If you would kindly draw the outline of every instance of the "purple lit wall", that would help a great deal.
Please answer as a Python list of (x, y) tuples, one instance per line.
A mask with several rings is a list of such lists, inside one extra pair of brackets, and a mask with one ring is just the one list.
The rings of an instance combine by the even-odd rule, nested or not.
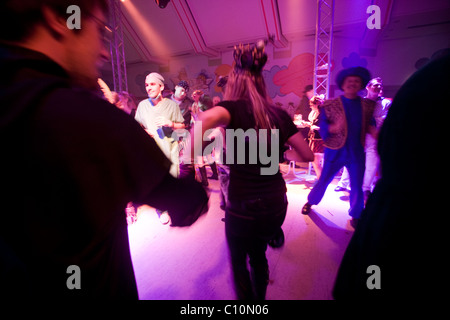
[[(123, 10), (125, 18), (125, 47), (126, 51), (129, 89), (135, 96), (145, 98), (145, 93), (142, 89), (144, 76), (151, 71), (160, 72), (165, 78), (168, 85), (173, 86), (173, 79), (186, 79), (193, 87), (200, 86), (211, 95), (222, 95), (214, 87), (215, 77), (232, 64), (232, 46), (241, 42), (252, 42), (259, 38), (267, 38), (267, 33), (277, 32), (284, 40), (276, 47), (270, 44), (267, 48), (269, 59), (265, 69), (265, 78), (274, 101), (285, 105), (289, 102), (298, 103), (304, 86), (312, 79), (312, 69), (311, 58), (314, 53), (315, 16), (316, 0), (267, 0), (227, 1), (212, 1), (188, 0), (180, 6), (179, 1), (172, 2), (164, 9), (158, 9), (152, 1), (132, 0), (129, 5), (125, 0)], [(422, 64), (438, 52), (450, 47), (450, 32), (448, 26), (448, 17), (450, 13), (450, 3), (444, 0), (427, 1), (387, 0), (370, 1), (335, 0), (335, 16), (330, 96), (341, 94), (334, 86), (334, 75), (345, 66), (360, 65), (367, 67), (373, 75), (383, 77), (386, 96), (393, 96), (405, 80)], [(379, 5), (381, 30), (368, 30), (366, 23), (370, 15), (366, 11), (371, 4)], [(134, 16), (139, 11), (139, 21), (146, 24), (158, 37), (148, 37), (140, 32)], [(204, 52), (195, 52), (191, 39), (201, 37), (203, 41), (196, 50), (204, 46)], [(220, 54), (209, 56), (209, 49)], [(178, 12), (189, 7), (189, 12)], [(160, 55), (161, 47), (166, 52)]]

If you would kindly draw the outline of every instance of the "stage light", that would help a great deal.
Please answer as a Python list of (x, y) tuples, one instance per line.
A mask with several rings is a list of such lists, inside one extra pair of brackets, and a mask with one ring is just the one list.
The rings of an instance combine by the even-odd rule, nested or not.
[(163, 9), (167, 6), (170, 1), (171, 0), (155, 0), (156, 4), (161, 8)]

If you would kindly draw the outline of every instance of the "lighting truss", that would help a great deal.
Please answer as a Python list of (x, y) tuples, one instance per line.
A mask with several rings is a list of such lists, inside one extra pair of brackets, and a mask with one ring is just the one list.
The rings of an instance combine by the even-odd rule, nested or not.
[(123, 91), (128, 91), (127, 78), (126, 67), (126, 63), (124, 49), (124, 40), (122, 26), (122, 16), (120, 4), (120, 0), (109, 0), (110, 8), (110, 23), (113, 30), (112, 34), (112, 38), (110, 44), (110, 49), (111, 61), (114, 84), (114, 91), (118, 92)]

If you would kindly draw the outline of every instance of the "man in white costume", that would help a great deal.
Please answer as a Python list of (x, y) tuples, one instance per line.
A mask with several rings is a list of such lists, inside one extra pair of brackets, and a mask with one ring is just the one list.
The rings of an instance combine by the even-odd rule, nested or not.
[(135, 118), (154, 139), (163, 152), (172, 162), (170, 172), (174, 177), (178, 177), (179, 173), (179, 165), (178, 142), (172, 138), (173, 129), (185, 129), (184, 120), (179, 107), (175, 102), (170, 99), (162, 97), (162, 92), (164, 88), (164, 78), (159, 74), (154, 72), (147, 75), (145, 82), (145, 86), (149, 99), (142, 100), (139, 104), (136, 113)]
[[(178, 141), (174, 140), (172, 134), (174, 129), (185, 129), (184, 119), (178, 104), (170, 99), (161, 97), (164, 89), (164, 78), (159, 74), (154, 72), (147, 75), (145, 82), (145, 88), (149, 98), (140, 102), (137, 108), (135, 119), (139, 122), (149, 135), (153, 137), (157, 144), (166, 156), (172, 163), (170, 170), (170, 174), (177, 178), (179, 175), (179, 154)], [(169, 224), (169, 216), (166, 212), (156, 209), (162, 224)]]

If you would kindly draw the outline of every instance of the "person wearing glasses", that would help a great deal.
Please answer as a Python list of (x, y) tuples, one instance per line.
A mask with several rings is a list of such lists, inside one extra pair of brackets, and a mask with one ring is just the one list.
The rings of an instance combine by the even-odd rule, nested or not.
[[(11, 299), (84, 299), (91, 298), (114, 299), (138, 299), (138, 293), (130, 253), (124, 208), (129, 201), (145, 203), (171, 212), (172, 226), (189, 226), (207, 210), (208, 197), (200, 183), (190, 180), (176, 179), (169, 174), (170, 162), (155, 143), (134, 119), (98, 96), (96, 92), (100, 66), (109, 56), (103, 41), (106, 33), (108, 0), (43, 0), (23, 2), (0, 1), (0, 68), (2, 75), (0, 86), (0, 142), (2, 153), (0, 164), (2, 221), (0, 231), (0, 297)], [(81, 30), (71, 29), (67, 26), (67, 7), (75, 4), (81, 9)]]

